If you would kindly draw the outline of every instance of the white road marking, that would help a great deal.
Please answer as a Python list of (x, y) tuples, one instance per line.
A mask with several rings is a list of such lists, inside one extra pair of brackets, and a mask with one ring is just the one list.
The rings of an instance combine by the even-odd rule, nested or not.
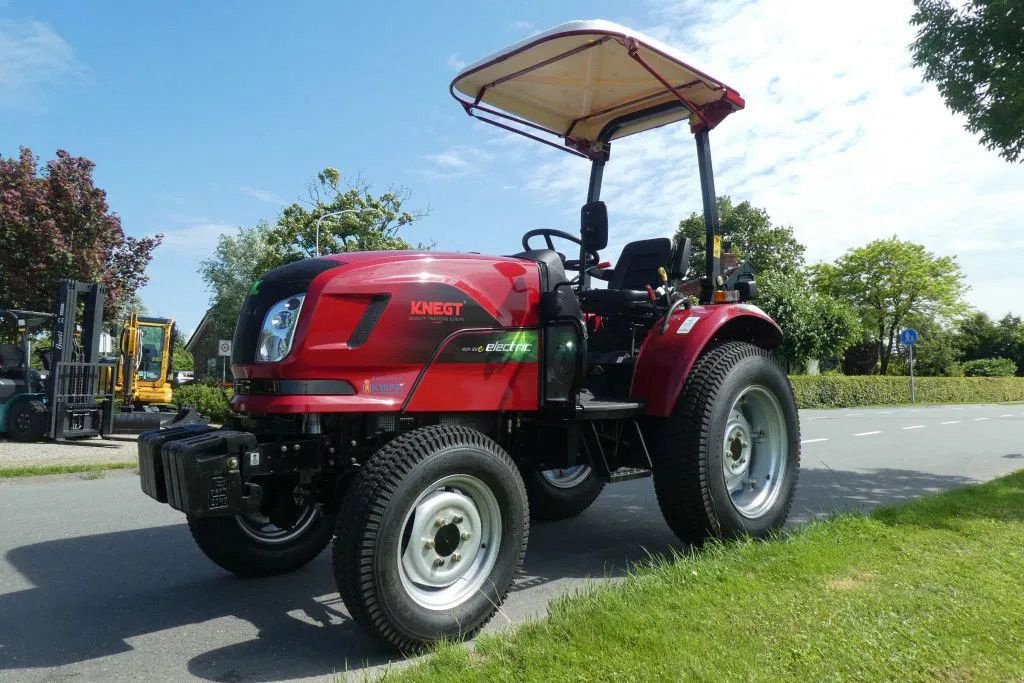
[(848, 413), (844, 415), (847, 417), (852, 417), (863, 416), (863, 413)]
[(805, 444), (821, 442), (827, 441), (830, 439), (826, 438), (817, 438), (813, 439), (802, 440), (800, 444)]
[(866, 432), (858, 433), (853, 434), (853, 436), (865, 436), (878, 434), (883, 433), (880, 431), (870, 431)]
[(909, 426), (901, 428), (904, 430), (910, 430), (923, 428), (926, 426), (924, 425), (913, 425), (915, 426)]
[(979, 417), (977, 418), (973, 418), (973, 421), (981, 421), (988, 420), (991, 418), (985, 417)]
[(944, 425), (949, 424), (957, 424), (961, 422), (961, 420), (949, 420), (951, 421), (946, 421), (939, 423)]
[(1011, 414), (1005, 414), (998, 416), (1001, 418), (1009, 418), (1014, 416)]

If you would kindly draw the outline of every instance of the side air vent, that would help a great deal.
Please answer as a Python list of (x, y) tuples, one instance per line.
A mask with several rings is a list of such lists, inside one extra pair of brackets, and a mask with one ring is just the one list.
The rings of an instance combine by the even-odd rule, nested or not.
[(375, 295), (364, 312), (357, 326), (350, 337), (347, 343), (349, 348), (357, 348), (365, 343), (373, 329), (379, 321), (385, 310), (390, 299), (390, 295)]

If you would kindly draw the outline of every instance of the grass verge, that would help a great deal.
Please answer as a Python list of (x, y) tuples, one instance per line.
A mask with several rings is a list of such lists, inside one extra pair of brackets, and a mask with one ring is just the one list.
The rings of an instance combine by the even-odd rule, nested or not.
[(1024, 566), (1024, 470), (995, 481), (885, 509), (868, 516), (843, 516), (809, 525), (772, 541), (716, 544), (690, 556), (640, 569), (620, 584), (607, 585), (553, 602), (548, 618), (505, 633), (481, 637), (472, 653), (463, 645), (442, 645), (433, 657), (394, 675), (401, 680), (809, 680), (1004, 680), (1024, 676), (1024, 592), (1020, 589)]
[(119, 462), (88, 464), (72, 464), (38, 465), (4, 468), (0, 468), (0, 479), (59, 474), (80, 473), (85, 473), (93, 478), (99, 478), (105, 470), (126, 469), (133, 469), (138, 466), (136, 462)]

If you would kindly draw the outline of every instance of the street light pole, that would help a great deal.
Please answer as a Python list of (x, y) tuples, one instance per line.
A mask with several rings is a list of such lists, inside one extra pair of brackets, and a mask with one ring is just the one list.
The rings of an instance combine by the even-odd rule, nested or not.
[(317, 219), (316, 224), (315, 251), (315, 256), (319, 257), (320, 253), (319, 238), (321, 222), (328, 218), (337, 217), (348, 214), (360, 214), (369, 211), (380, 213), (380, 210), (374, 207), (368, 207), (360, 209), (348, 209), (327, 213)]

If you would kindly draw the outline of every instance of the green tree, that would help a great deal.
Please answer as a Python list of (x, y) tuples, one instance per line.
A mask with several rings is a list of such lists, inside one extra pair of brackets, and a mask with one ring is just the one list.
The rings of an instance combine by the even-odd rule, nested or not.
[[(730, 196), (719, 196), (717, 200), (721, 238), (724, 244), (731, 244), (732, 250), (753, 267), (759, 275), (773, 270), (791, 274), (803, 265), (805, 247), (795, 238), (791, 227), (774, 225), (765, 210), (754, 206), (748, 200), (734, 206)], [(705, 241), (706, 234), (703, 214), (695, 212), (681, 222), (674, 238), (677, 243), (687, 237), (691, 239), (693, 249), (690, 264), (690, 277), (702, 277), (705, 273)]]
[(201, 262), (199, 272), (211, 294), (211, 325), (218, 338), (231, 338), (241, 305), (251, 285), (267, 271), (288, 262), (286, 253), (270, 241), (271, 226), (264, 221), (251, 228), (240, 227), (234, 235), (222, 234), (212, 257)]
[(173, 329), (172, 351), (173, 355), (172, 370), (175, 372), (190, 370), (194, 370), (194, 359), (192, 355), (186, 348), (186, 341), (176, 326)]
[(1019, 317), (1008, 314), (998, 321), (993, 321), (986, 313), (975, 311), (963, 317), (958, 326), (962, 361), (969, 361), (996, 358), (1011, 359), (1015, 364), (1018, 374), (1024, 374), (1024, 321)]
[[(919, 342), (914, 346), (915, 374), (921, 376), (961, 376), (963, 372), (960, 362), (961, 352), (958, 333), (954, 327), (931, 320), (911, 321), (910, 326), (919, 331)], [(905, 347), (903, 355), (908, 355)]]
[(910, 22), (917, 28), (917, 35), (911, 46), (914, 64), (924, 69), (924, 79), (936, 84), (949, 109), (967, 117), (967, 130), (980, 135), (982, 143), (1009, 161), (1024, 160), (1024, 4), (1019, 0), (969, 0), (955, 3), (948, 0), (915, 0), (916, 10)]
[[(410, 212), (403, 209), (403, 204), (408, 198), (408, 191), (396, 188), (377, 196), (372, 195), (369, 186), (359, 180), (347, 187), (343, 186), (340, 172), (333, 168), (328, 168), (318, 174), (315, 181), (308, 188), (308, 201), (294, 203), (284, 209), (276, 224), (268, 235), (269, 242), (286, 262), (316, 255), (317, 234), (316, 223), (322, 218), (319, 234), (320, 255), (356, 251), (409, 249), (416, 248), (397, 233), (423, 216), (423, 212)], [(339, 211), (351, 212), (338, 216), (326, 216)]]
[(821, 290), (851, 305), (857, 312), (865, 329), (872, 337), (878, 348), (881, 375), (887, 373), (898, 331), (910, 320), (926, 318), (943, 320), (960, 311), (962, 293), (966, 290), (962, 273), (955, 257), (936, 257), (922, 245), (893, 238), (874, 241), (862, 247), (851, 249), (834, 263), (815, 266), (815, 282)]
[(212, 325), (219, 337), (231, 338), (242, 302), (252, 284), (272, 268), (315, 255), (316, 238), (315, 225), (317, 218), (336, 211), (357, 209), (358, 213), (323, 220), (320, 235), (320, 253), (325, 254), (362, 250), (409, 249), (415, 248), (398, 235), (399, 230), (416, 221), (424, 214), (403, 210), (403, 204), (408, 194), (399, 188), (374, 197), (366, 184), (343, 188), (338, 170), (327, 168), (319, 174), (309, 188), (308, 200), (285, 207), (275, 224), (261, 222), (253, 227), (240, 227), (236, 233), (221, 235), (213, 256), (200, 264), (199, 272), (211, 293)]
[(854, 311), (847, 305), (826, 294), (817, 292), (812, 287), (805, 274), (799, 271), (788, 273), (777, 271), (769, 271), (758, 278), (759, 294), (757, 302), (781, 327), (785, 336), (782, 347), (776, 353), (793, 367), (804, 367), (808, 361), (835, 358), (844, 353), (847, 348), (861, 337), (860, 323)]

